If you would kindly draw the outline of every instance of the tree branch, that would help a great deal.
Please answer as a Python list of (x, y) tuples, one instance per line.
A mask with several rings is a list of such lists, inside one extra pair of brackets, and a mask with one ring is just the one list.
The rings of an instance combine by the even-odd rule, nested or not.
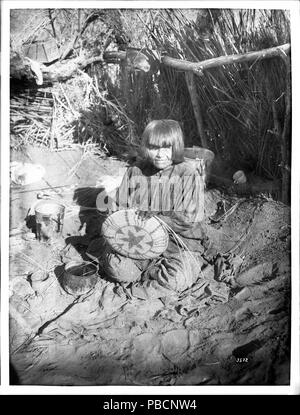
[(277, 56), (287, 55), (290, 51), (291, 47), (289, 43), (283, 45), (259, 51), (250, 52), (243, 54), (224, 56), (214, 58), (199, 62), (193, 62), (177, 59), (167, 56), (162, 56), (162, 63), (166, 65), (174, 68), (179, 70), (190, 71), (194, 71), (196, 74), (201, 75), (202, 71), (218, 67), (225, 65), (245, 62), (262, 59), (271, 58)]
[(73, 50), (78, 40), (83, 34), (89, 25), (91, 23), (97, 19), (101, 14), (100, 12), (92, 12), (86, 19), (81, 29), (78, 29), (73, 39), (69, 44), (69, 45), (66, 49), (62, 54), (60, 59), (61, 61), (67, 58), (69, 55)]
[(52, 13), (51, 9), (48, 9), (49, 18), (51, 25), (53, 33), (53, 35), (56, 41), (57, 41), (57, 36), (54, 24), (54, 19), (52, 17)]

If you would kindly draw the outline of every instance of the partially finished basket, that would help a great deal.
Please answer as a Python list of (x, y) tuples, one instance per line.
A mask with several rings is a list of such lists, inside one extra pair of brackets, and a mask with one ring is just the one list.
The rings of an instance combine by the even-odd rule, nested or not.
[(155, 216), (145, 219), (140, 217), (135, 209), (124, 209), (113, 213), (105, 220), (102, 226), (102, 234), (108, 244), (113, 250), (122, 255), (134, 259), (149, 259), (157, 257), (166, 250), (169, 240), (169, 236), (167, 231)]

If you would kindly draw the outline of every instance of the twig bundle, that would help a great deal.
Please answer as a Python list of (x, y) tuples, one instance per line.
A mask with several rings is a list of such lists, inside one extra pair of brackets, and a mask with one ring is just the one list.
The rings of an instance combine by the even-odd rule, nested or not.
[[(79, 70), (79, 76), (63, 84), (58, 83), (51, 88), (50, 97), (43, 90), (33, 91), (28, 90), (20, 93), (16, 92), (11, 101), (11, 130), (13, 138), (10, 145), (14, 148), (28, 144), (39, 145), (52, 148), (51, 150), (56, 151), (81, 147), (84, 151), (79, 164), (73, 168), (71, 175), (75, 173), (78, 166), (89, 153), (103, 155), (112, 153), (121, 155), (128, 154), (131, 148), (136, 148), (134, 124), (117, 98), (109, 98), (108, 91), (102, 89), (96, 76), (92, 77)], [(112, 114), (116, 122), (107, 125), (107, 114)]]
[(51, 92), (46, 91), (39, 91), (34, 94), (29, 90), (24, 92), (11, 98), (10, 105), (10, 118), (11, 130), (15, 139), (12, 140), (11, 147), (19, 147), (20, 145), (33, 144), (48, 146), (50, 138), (52, 115), (53, 98)]

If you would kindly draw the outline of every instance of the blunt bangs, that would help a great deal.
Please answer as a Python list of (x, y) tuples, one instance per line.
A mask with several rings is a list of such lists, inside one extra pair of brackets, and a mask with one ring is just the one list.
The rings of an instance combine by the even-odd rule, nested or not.
[(160, 147), (171, 146), (173, 145), (174, 141), (173, 137), (170, 135), (167, 136), (162, 133), (163, 134), (157, 134), (149, 137), (149, 139), (147, 145)]

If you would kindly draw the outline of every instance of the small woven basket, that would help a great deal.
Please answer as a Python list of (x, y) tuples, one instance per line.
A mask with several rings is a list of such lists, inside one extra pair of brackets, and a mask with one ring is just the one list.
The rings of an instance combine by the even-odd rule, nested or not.
[(203, 170), (201, 171), (202, 175), (208, 177), (211, 171), (211, 166), (215, 156), (213, 152), (210, 150), (202, 147), (194, 146), (192, 147), (186, 147), (184, 150), (184, 156), (186, 161), (195, 166), (195, 168), (199, 168), (199, 167)]
[(132, 209), (127, 209), (118, 211), (110, 215), (104, 222), (102, 226), (102, 234), (108, 244), (113, 250), (122, 255), (134, 259), (148, 259), (155, 258), (165, 251), (168, 245), (169, 239), (168, 233), (161, 223), (154, 217), (143, 219), (137, 214), (136, 210)]

